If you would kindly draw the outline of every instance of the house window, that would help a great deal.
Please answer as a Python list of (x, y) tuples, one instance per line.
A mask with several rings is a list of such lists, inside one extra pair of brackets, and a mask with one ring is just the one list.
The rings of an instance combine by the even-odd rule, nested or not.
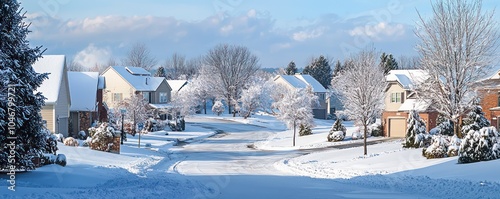
[(122, 101), (123, 97), (122, 93), (113, 93), (113, 97), (112, 95), (113, 99), (113, 102), (117, 102)]
[[(498, 96), (497, 107), (500, 107), (500, 95)], [(499, 94), (500, 94), (500, 93), (499, 92)]]
[(391, 103), (400, 103), (402, 102), (401, 98), (401, 96), (402, 98), (401, 93), (391, 93)]
[(159, 93), (160, 95), (160, 103), (166, 103), (168, 101), (168, 97), (166, 92), (161, 92)]
[(316, 95), (318, 96), (318, 100), (324, 100), (325, 98), (325, 94), (323, 93), (317, 93)]
[(151, 103), (150, 98), (150, 93), (148, 92), (142, 92), (142, 95), (145, 101), (148, 101), (146, 102)]

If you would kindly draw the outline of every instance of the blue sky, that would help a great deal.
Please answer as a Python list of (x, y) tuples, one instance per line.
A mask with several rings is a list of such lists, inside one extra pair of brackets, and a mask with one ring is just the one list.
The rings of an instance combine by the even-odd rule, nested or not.
[[(293, 60), (300, 67), (304, 67), (312, 57), (324, 55), (333, 60), (342, 60), (350, 54), (372, 45), (378, 50), (393, 54), (397, 58), (401, 56), (417, 56), (414, 47), (418, 41), (413, 34), (415, 23), (418, 19), (417, 10), (425, 17), (430, 17), (430, 0), (407, 1), (403, 0), (366, 0), (334, 1), (320, 0), (316, 1), (282, 0), (271, 1), (257, 0), (252, 1), (234, 0), (170, 0), (148, 0), (138, 1), (108, 0), (104, 1), (90, 0), (85, 1), (67, 0), (22, 0), (22, 5), (27, 13), (27, 20), (32, 22), (30, 40), (33, 45), (42, 45), (47, 49), (46, 54), (65, 54), (68, 58), (88, 67), (98, 64), (105, 64), (110, 57), (116, 60), (121, 60), (132, 45), (138, 42), (146, 44), (152, 54), (161, 64), (174, 53), (182, 54), (189, 58), (203, 55), (217, 44), (226, 43), (245, 46), (258, 56), (262, 67), (283, 67)], [(492, 10), (500, 4), (493, 0), (484, 0), (484, 10)], [(499, 19), (498, 14), (494, 16)]]

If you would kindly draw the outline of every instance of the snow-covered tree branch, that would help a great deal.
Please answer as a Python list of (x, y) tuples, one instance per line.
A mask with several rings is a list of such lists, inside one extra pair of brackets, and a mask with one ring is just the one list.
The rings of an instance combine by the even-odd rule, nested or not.
[(356, 118), (357, 122), (364, 126), (364, 140), (365, 141), (364, 154), (367, 155), (366, 142), (367, 133), (369, 122), (375, 117), (379, 116), (383, 107), (383, 101), (385, 82), (385, 77), (382, 70), (378, 64), (377, 58), (378, 53), (373, 50), (364, 50), (357, 54), (350, 57), (349, 60), (350, 66), (345, 68), (339, 75), (332, 80), (332, 87), (337, 94), (344, 105), (347, 114), (352, 118)]
[(470, 109), (474, 95), (474, 85), (488, 70), (493, 61), (498, 42), (498, 27), (493, 18), (493, 12), (485, 13), (481, 9), (483, 1), (451, 0), (440, 0), (433, 3), (433, 17), (427, 20), (419, 14), (420, 20), (416, 34), (420, 41), (417, 47), (421, 57), (421, 69), (426, 71), (429, 75), (429, 79), (418, 89), (419, 96), (424, 98), (431, 99), (436, 110), (448, 119), (454, 122), (455, 126), (455, 134), (459, 135), (458, 123), (459, 117), (463, 115)]

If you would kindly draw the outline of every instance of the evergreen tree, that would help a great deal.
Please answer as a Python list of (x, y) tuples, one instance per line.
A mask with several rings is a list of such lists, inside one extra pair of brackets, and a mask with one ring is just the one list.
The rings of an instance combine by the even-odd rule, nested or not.
[(308, 125), (300, 124), (299, 129), (299, 136), (311, 135), (312, 134), (312, 130), (311, 129)]
[(27, 39), (28, 29), (29, 25), (23, 22), (25, 16), (20, 13), (20, 4), (16, 1), (2, 1), (0, 7), (0, 74), (5, 80), (0, 82), (1, 91), (0, 96), (4, 96), (8, 100), (0, 100), (0, 168), (7, 169), (11, 169), (13, 165), (16, 170), (31, 170), (35, 169), (31, 159), (35, 156), (40, 156), (46, 145), (46, 136), (42, 131), (42, 119), (40, 115), (41, 108), (44, 104), (45, 97), (39, 92), (34, 92), (42, 83), (47, 78), (47, 74), (39, 74), (35, 72), (32, 66), (38, 58), (40, 58), (43, 52), (40, 47), (31, 48)]
[(440, 130), (439, 133), (442, 135), (446, 135), (450, 136), (454, 135), (454, 125), (453, 121), (450, 120), (444, 117), (440, 114), (437, 119), (437, 128), (441, 129)]
[(390, 54), (382, 53), (381, 57), (381, 61), (380, 64), (384, 71), (385, 76), (386, 75), (388, 74), (390, 70), (396, 70), (399, 68), (398, 65), (398, 64), (392, 54)]
[(285, 75), (293, 75), (297, 73), (298, 71), (297, 67), (296, 69), (296, 63), (295, 65), (294, 61), (291, 61), (288, 65), (286, 69), (285, 70)]
[(473, 107), (473, 108), (468, 114), (466, 118), (463, 121), (463, 126), (461, 130), (462, 131), (462, 135), (466, 135), (470, 130), (472, 130), (476, 131), (481, 129), (481, 128), (490, 126), (490, 123), (486, 117), (485, 119), (484, 113), (481, 106), (477, 105)]
[(407, 121), (407, 128), (404, 147), (409, 148), (420, 148), (423, 140), (419, 139), (426, 133), (426, 126), (416, 110), (411, 110), (409, 114), (409, 117)]
[(166, 77), (166, 75), (165, 68), (162, 66), (160, 66), (156, 72), (154, 76), (157, 77)]
[(325, 57), (321, 55), (319, 58), (313, 60), (309, 65), (304, 68), (303, 73), (303, 74), (307, 74), (312, 76), (313, 77), (320, 83), (321, 83), (323, 87), (328, 88), (331, 82), (332, 78), (332, 71), (328, 61)]
[[(340, 141), (344, 139), (346, 134), (346, 127), (342, 124), (342, 120), (341, 119), (337, 119), (332, 126), (327, 137), (327, 140), (331, 142), (332, 141)], [(342, 132), (342, 135), (337, 135), (336, 132)]]
[(495, 127), (484, 127), (478, 130), (472, 130), (467, 133), (461, 143), (458, 156), (459, 156), (458, 161), (460, 163), (467, 163), (497, 159), (500, 157), (500, 153), (498, 132), (496, 131)]
[(333, 77), (337, 77), (340, 73), (341, 71), (342, 73), (343, 67), (340, 61), (341, 60), (337, 60), (336, 64), (335, 64), (333, 73)]

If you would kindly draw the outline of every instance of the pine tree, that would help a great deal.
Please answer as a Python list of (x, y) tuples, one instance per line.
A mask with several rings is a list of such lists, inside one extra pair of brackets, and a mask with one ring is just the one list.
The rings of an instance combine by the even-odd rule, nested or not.
[[(0, 74), (5, 80), (0, 82), (1, 92), (0, 96), (4, 96), (8, 100), (0, 100), (0, 168), (9, 169), (14, 166), (16, 170), (31, 170), (35, 169), (32, 159), (35, 156), (40, 156), (46, 145), (46, 137), (42, 130), (42, 119), (40, 115), (41, 108), (44, 104), (45, 97), (39, 92), (34, 92), (42, 83), (47, 78), (47, 74), (37, 74), (31, 66), (41, 56), (43, 52), (40, 47), (31, 48), (27, 39), (28, 29), (29, 25), (23, 22), (24, 16), (20, 11), (20, 4), (16, 1), (2, 1), (0, 5)], [(8, 155), (14, 153), (14, 157)], [(16, 160), (12, 163), (8, 160)]]
[(407, 121), (407, 128), (405, 142), (404, 146), (407, 148), (417, 148), (421, 147), (422, 141), (423, 140), (419, 139), (420, 135), (426, 134), (426, 126), (416, 110), (411, 110), (409, 114), (409, 117)]
[[(327, 140), (331, 142), (332, 141), (340, 141), (344, 139), (346, 134), (346, 127), (342, 124), (342, 120), (341, 119), (337, 119), (332, 126), (327, 137)], [(342, 135), (338, 135), (334, 134), (337, 132), (341, 132), (344, 134)]]
[(463, 125), (461, 131), (462, 131), (462, 135), (466, 135), (470, 130), (472, 130), (476, 131), (481, 129), (481, 128), (490, 126), (490, 123), (486, 117), (485, 119), (484, 113), (481, 106), (477, 105), (473, 107), (473, 109), (468, 113), (467, 117), (463, 121)]
[(384, 71), (385, 76), (386, 75), (388, 74), (390, 70), (396, 70), (399, 68), (397, 63), (392, 54), (390, 54), (382, 53), (381, 57), (381, 61), (380, 64)]
[(321, 55), (319, 58), (313, 60), (309, 65), (304, 68), (303, 73), (304, 74), (306, 74), (310, 75), (315, 78), (318, 82), (322, 84), (323, 87), (328, 88), (331, 82), (332, 78), (332, 73), (331, 68), (328, 61), (325, 57)]
[(154, 76), (157, 77), (166, 77), (166, 75), (165, 68), (162, 66), (160, 66), (156, 72)]
[(299, 136), (303, 136), (310, 135), (312, 134), (312, 130), (311, 129), (308, 125), (300, 124), (299, 129)]
[(336, 77), (342, 72), (343, 68), (342, 64), (341, 64), (340, 60), (337, 60), (336, 64), (335, 64), (333, 73), (333, 77)]
[(297, 73), (298, 71), (297, 67), (296, 69), (296, 63), (295, 65), (294, 61), (291, 61), (288, 65), (286, 69), (285, 70), (285, 75), (293, 75)]

